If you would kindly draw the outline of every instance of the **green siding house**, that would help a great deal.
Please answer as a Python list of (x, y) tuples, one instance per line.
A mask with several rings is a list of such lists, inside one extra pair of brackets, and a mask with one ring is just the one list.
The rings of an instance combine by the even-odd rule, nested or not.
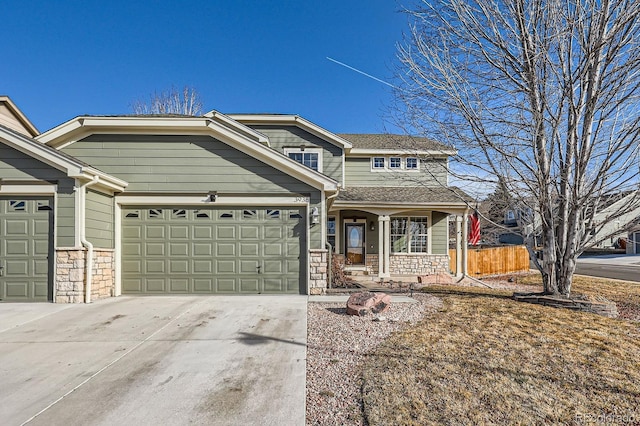
[(213, 110), (203, 116), (79, 116), (40, 135), (8, 98), (0, 96), (0, 301), (50, 301), (70, 304), (126, 294), (322, 294), (328, 286), (328, 254), (330, 249), (351, 268), (382, 279), (394, 275), (464, 272), (459, 265), (449, 265), (449, 216), (458, 217), (457, 250), (464, 252), (467, 205), (447, 187), (447, 157), (452, 153), (433, 141), (389, 135), (337, 135), (296, 115), (225, 115)]

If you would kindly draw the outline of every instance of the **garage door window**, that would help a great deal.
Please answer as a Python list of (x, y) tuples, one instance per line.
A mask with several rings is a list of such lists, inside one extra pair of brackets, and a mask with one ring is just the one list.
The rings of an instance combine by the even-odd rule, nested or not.
[(148, 217), (151, 219), (161, 219), (163, 215), (161, 209), (150, 209), (148, 212)]
[(26, 210), (26, 206), (25, 201), (10, 200), (9, 203), (9, 209), (7, 209), (11, 212), (25, 212)]
[(280, 210), (271, 210), (267, 209), (267, 218), (270, 219), (280, 219)]

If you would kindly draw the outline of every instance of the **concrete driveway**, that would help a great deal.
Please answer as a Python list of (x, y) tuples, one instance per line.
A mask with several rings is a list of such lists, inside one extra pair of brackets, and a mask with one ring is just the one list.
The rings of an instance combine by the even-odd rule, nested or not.
[(0, 304), (0, 417), (2, 425), (175, 425), (196, 424), (219, 425), (303, 425), (305, 421), (306, 319), (307, 298), (303, 296), (199, 296), (131, 297), (124, 296), (85, 305), (25, 304)]

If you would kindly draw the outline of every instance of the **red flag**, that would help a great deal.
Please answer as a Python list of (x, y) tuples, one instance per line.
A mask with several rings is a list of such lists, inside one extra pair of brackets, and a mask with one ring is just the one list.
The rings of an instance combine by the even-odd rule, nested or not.
[(470, 217), (470, 231), (468, 241), (471, 245), (478, 245), (480, 241), (480, 221), (477, 209)]

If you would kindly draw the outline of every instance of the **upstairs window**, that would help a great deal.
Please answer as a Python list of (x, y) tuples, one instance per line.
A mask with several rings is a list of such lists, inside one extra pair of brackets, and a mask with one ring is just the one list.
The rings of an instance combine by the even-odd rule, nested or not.
[(322, 154), (321, 149), (317, 148), (285, 148), (284, 152), (287, 156), (295, 161), (304, 165), (312, 169), (317, 171), (322, 172)]
[(373, 157), (372, 162), (372, 168), (375, 169), (384, 169), (385, 167), (385, 157)]
[(392, 156), (386, 157), (379, 157), (371, 157), (371, 171), (419, 171), (419, 159), (415, 157)]
[(418, 168), (418, 159), (414, 157), (410, 157), (406, 159), (406, 169), (409, 170), (417, 170)]

